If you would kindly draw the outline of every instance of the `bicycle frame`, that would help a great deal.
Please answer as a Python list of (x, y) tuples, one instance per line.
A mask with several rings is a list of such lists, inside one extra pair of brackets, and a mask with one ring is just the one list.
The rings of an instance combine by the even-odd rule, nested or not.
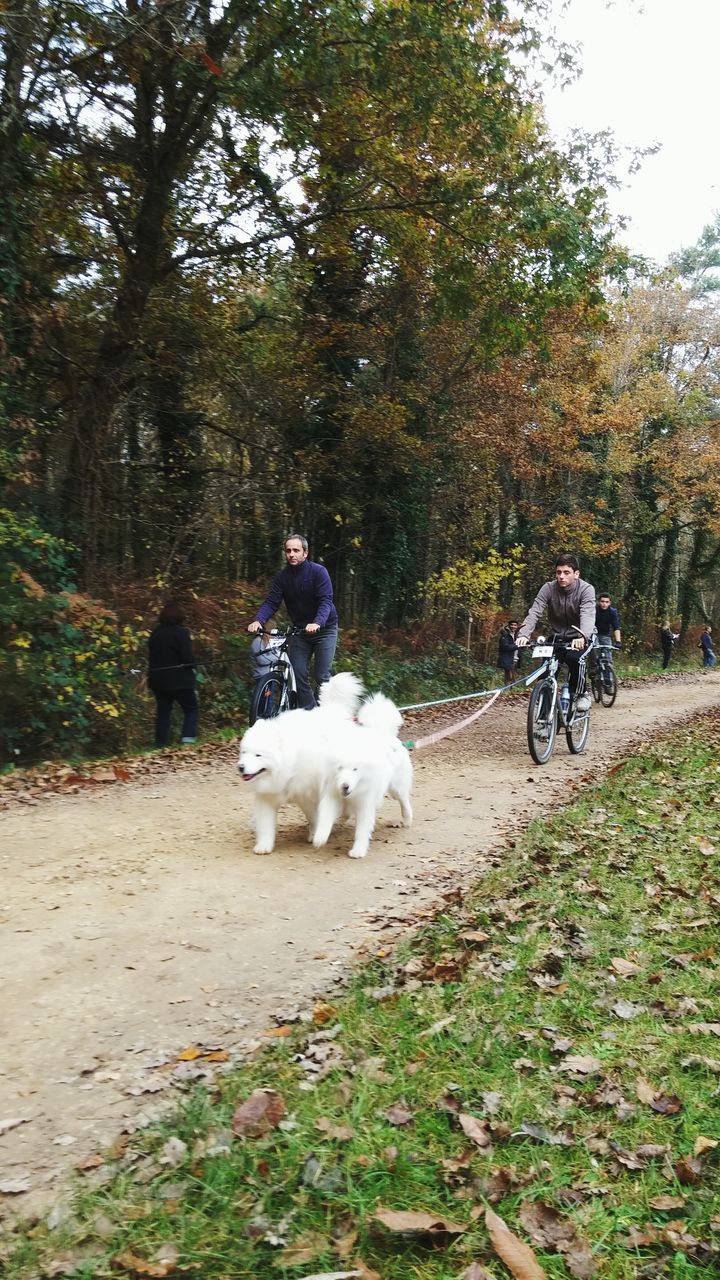
[[(546, 639), (539, 636), (533, 647), (532, 652), (532, 657), (542, 657), (541, 666), (527, 676), (525, 683), (528, 687), (538, 679), (548, 679), (552, 681), (553, 687), (552, 707), (557, 710), (558, 718), (563, 728), (567, 729), (571, 726), (573, 718), (561, 707), (559, 699), (559, 686), (557, 673), (563, 662), (562, 657), (558, 655), (557, 649), (570, 648), (565, 640)], [(599, 647), (593, 640), (580, 655), (586, 662), (592, 652), (596, 653)], [(541, 655), (538, 650), (549, 650), (550, 652)]]
[[(550, 758), (554, 750), (557, 733), (560, 728), (565, 730), (568, 748), (572, 754), (579, 754), (584, 750), (589, 732), (589, 708), (579, 709), (575, 703), (570, 710), (563, 708), (559, 699), (558, 671), (564, 660), (564, 651), (569, 648), (567, 641), (554, 638), (546, 641), (544, 637), (539, 637), (533, 649), (533, 657), (541, 660), (540, 666), (529, 674), (525, 681), (526, 685), (535, 684), (528, 708), (528, 745), (530, 753), (536, 764), (545, 764)], [(591, 652), (592, 644), (586, 652)]]
[(266, 649), (271, 651), (272, 662), (256, 681), (250, 712), (250, 724), (254, 723), (256, 718), (272, 718), (286, 710), (292, 709), (297, 703), (297, 689), (295, 673), (289, 656), (289, 647), (292, 637), (303, 629), (292, 626), (286, 629), (262, 630), (261, 634), (269, 637), (269, 643)]

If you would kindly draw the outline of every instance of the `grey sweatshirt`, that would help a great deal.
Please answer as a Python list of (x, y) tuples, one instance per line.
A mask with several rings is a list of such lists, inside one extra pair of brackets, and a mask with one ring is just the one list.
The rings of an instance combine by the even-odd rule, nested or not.
[(543, 584), (516, 635), (529, 638), (541, 615), (546, 614), (550, 631), (571, 639), (581, 632), (588, 643), (594, 631), (596, 603), (594, 586), (581, 579), (575, 579), (567, 589), (562, 589), (555, 580)]

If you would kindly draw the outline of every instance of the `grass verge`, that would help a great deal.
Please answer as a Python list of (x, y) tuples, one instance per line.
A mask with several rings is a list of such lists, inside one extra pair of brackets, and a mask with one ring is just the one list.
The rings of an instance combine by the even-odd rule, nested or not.
[(720, 1129), (717, 922), (720, 903), (720, 715), (716, 712), (645, 749), (506, 849), (490, 875), (395, 952), (365, 966), (336, 1005), (317, 1005), (310, 1019), (258, 1049), (258, 1059), (191, 1096), (174, 1117), (121, 1143), (100, 1169), (88, 1172), (70, 1218), (52, 1230), (46, 1220), (3, 1244), (8, 1280), (70, 1275), (86, 1280), (112, 1276), (199, 1276), (205, 1278), (344, 1276), (373, 1280), (486, 1280), (508, 1276), (701, 1279), (720, 1272), (720, 1216), (716, 1195)]

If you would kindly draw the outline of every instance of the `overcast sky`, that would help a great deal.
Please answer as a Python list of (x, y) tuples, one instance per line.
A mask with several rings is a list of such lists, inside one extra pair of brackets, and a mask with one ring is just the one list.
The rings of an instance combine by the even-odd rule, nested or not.
[(631, 249), (662, 264), (670, 253), (691, 244), (720, 209), (720, 145), (718, 137), (720, 110), (720, 0), (573, 0), (555, 0), (557, 34), (570, 43), (581, 43), (582, 78), (565, 90), (547, 90), (546, 105), (549, 124), (560, 136), (573, 125), (592, 131), (611, 128), (620, 144), (632, 147), (662, 144), (659, 153), (644, 159), (640, 173), (626, 179), (624, 187), (612, 196), (614, 212), (628, 215), (629, 223), (621, 238)]

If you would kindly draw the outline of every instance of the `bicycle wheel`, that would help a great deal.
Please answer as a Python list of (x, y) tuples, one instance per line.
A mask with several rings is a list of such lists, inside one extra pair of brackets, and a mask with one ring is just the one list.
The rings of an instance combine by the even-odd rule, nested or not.
[(593, 697), (596, 703), (600, 703), (602, 694), (602, 674), (597, 670), (593, 675), (592, 680), (592, 691)]
[(608, 667), (604, 672), (600, 684), (600, 696), (598, 700), (606, 707), (610, 707), (614, 704), (617, 694), (617, 681), (613, 667)]
[(589, 734), (590, 720), (590, 710), (583, 712), (575, 712), (572, 722), (566, 729), (566, 738), (569, 751), (573, 754), (581, 754), (585, 748)]
[(249, 721), (251, 725), (258, 719), (274, 718), (286, 708), (287, 703), (286, 682), (280, 675), (270, 674), (258, 681), (253, 696), (250, 712)]
[(528, 747), (532, 758), (536, 764), (541, 765), (548, 761), (554, 750), (557, 727), (556, 717), (553, 711), (553, 694), (554, 686), (552, 680), (543, 680), (533, 688), (528, 708), (527, 727), (527, 735)]

